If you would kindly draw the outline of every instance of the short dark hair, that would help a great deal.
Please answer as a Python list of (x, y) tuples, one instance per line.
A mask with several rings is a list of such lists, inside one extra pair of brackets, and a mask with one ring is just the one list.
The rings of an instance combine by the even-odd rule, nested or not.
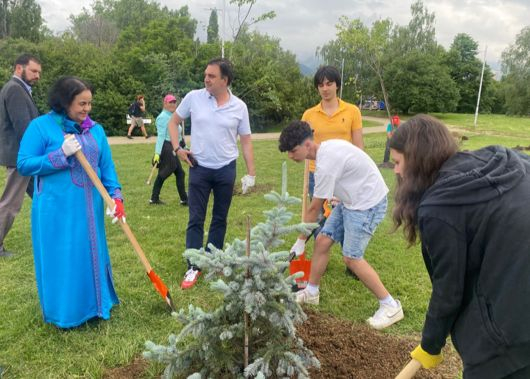
[(302, 144), (305, 140), (309, 138), (313, 139), (313, 131), (307, 122), (298, 120), (292, 122), (286, 127), (282, 131), (279, 138), (279, 148), (280, 152), (286, 152), (293, 150), (297, 146)]
[(48, 95), (48, 104), (52, 110), (58, 113), (66, 114), (66, 112), (75, 97), (82, 92), (86, 90), (93, 92), (92, 86), (88, 83), (77, 77), (71, 76), (65, 76), (58, 79), (52, 86)]
[(338, 90), (341, 86), (341, 77), (338, 69), (333, 66), (321, 66), (317, 71), (314, 76), (314, 85), (317, 89), (319, 85), (323, 83), (325, 79), (331, 82), (335, 82)]
[(207, 66), (212, 65), (216, 65), (220, 68), (221, 76), (225, 78), (227, 78), (227, 85), (230, 85), (233, 80), (234, 76), (233, 69), (231, 62), (227, 59), (223, 58), (217, 58), (210, 60), (207, 64)]
[(30, 61), (34, 61), (36, 63), (40, 65), (41, 63), (39, 59), (35, 56), (30, 54), (22, 54), (15, 60), (14, 67), (15, 67), (18, 65), (24, 65), (22, 66), (28, 65)]

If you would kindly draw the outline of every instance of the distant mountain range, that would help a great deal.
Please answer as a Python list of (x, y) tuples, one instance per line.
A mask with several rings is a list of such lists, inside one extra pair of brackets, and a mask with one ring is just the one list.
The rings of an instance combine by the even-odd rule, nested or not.
[(302, 58), (298, 58), (298, 62), (300, 69), (301, 73), (305, 76), (313, 76), (318, 68), (322, 63), (320, 59), (315, 57), (314, 55)]

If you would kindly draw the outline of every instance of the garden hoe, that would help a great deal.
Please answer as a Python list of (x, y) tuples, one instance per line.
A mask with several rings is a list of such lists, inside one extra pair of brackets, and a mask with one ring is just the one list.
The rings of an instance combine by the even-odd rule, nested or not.
[(410, 379), (414, 377), (418, 370), (422, 367), (420, 362), (412, 358), (409, 362), (395, 378), (396, 379)]
[[(175, 310), (168, 288), (153, 270), (142, 249), (137, 241), (128, 224), (121, 219), (118, 220), (118, 221), (123, 231), (131, 243), (142, 264), (147, 274), (155, 288), (166, 302), (173, 312)], [(92, 167), (81, 150), (79, 150), (74, 154), (87, 174), (101, 195), (107, 207), (111, 209), (115, 208), (115, 203), (106, 190), (101, 181)], [(65, 138), (71, 138), (74, 136), (70, 135), (69, 136), (65, 136)]]

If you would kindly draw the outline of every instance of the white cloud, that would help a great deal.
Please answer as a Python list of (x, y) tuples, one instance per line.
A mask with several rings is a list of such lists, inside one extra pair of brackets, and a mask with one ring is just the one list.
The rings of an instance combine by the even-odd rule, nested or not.
[[(350, 18), (359, 18), (368, 25), (379, 18), (390, 18), (395, 24), (406, 25), (410, 19), (410, 5), (413, 1), (377, 0), (373, 1), (353, 0), (267, 0), (258, 0), (252, 14), (257, 15), (272, 10), (277, 14), (277, 18), (255, 25), (259, 31), (281, 39), (281, 43), (284, 48), (292, 51), (302, 60), (314, 55), (316, 48), (335, 38), (336, 31), (335, 27), (340, 16), (344, 15)], [(516, 36), (528, 23), (527, 18), (530, 8), (527, 0), (424, 0), (425, 7), (436, 15), (436, 34), (438, 42), (448, 48), (457, 33), (466, 33), (479, 43), (479, 49), (483, 50), (484, 46), (488, 45), (488, 62), (493, 63), (499, 61), (502, 51), (515, 41)], [(69, 14), (78, 14), (83, 7), (90, 7), (91, 0), (79, 0), (75, 2), (67, 2), (63, 0), (38, 0), (42, 8), (43, 16), (51, 30), (61, 31), (67, 28)], [(188, 5), (192, 17), (199, 21), (198, 30), (199, 38), (204, 38), (211, 7), (223, 9), (223, 0), (161, 0), (161, 4), (173, 9)], [(226, 35), (231, 36), (230, 19), (234, 24), (236, 16), (234, 8), (225, 0), (227, 12), (226, 21)], [(223, 16), (219, 11), (219, 23)]]

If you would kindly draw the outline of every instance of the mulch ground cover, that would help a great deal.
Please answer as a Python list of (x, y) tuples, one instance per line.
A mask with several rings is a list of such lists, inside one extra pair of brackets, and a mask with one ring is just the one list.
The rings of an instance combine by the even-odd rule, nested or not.
[[(321, 365), (321, 370), (311, 370), (311, 378), (334, 379), (387, 379), (395, 377), (409, 360), (409, 353), (418, 343), (418, 339), (400, 337), (377, 331), (363, 325), (359, 325), (325, 314), (306, 309), (308, 320), (298, 328), (298, 335), (303, 339), (306, 346), (311, 349), (320, 361)], [(454, 350), (449, 346), (444, 349), (444, 361), (437, 369), (427, 370), (421, 369), (414, 378), (420, 379), (424, 378), (435, 379), (457, 379), (462, 368), (460, 359)], [(149, 363), (142, 358), (136, 358), (130, 365), (107, 370), (104, 379), (125, 379), (146, 378), (146, 369)]]

